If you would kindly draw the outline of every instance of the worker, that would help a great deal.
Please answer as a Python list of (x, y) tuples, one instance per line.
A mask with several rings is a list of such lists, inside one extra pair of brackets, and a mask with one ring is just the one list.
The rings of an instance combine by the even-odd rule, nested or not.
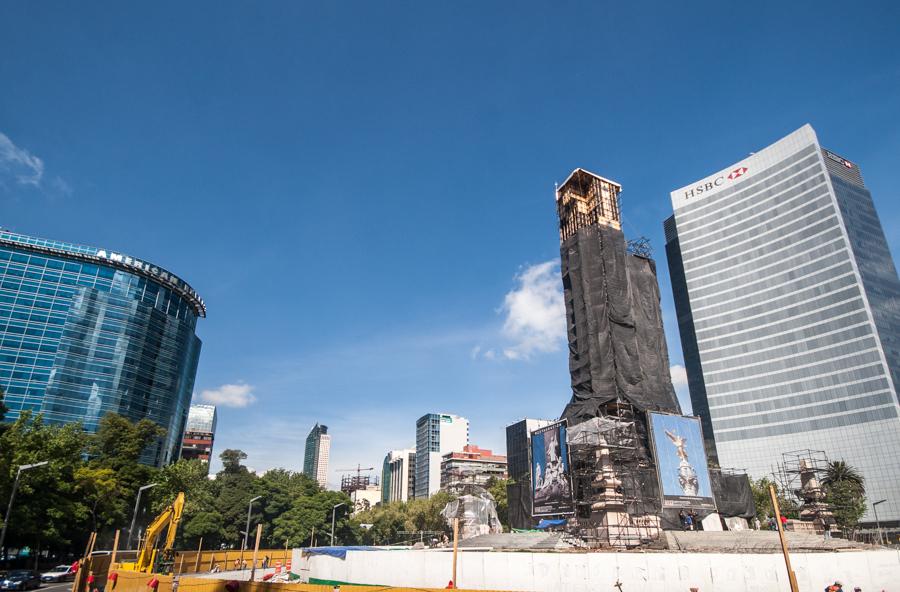
[(839, 580), (835, 580), (833, 584), (825, 588), (825, 592), (843, 592), (842, 584)]

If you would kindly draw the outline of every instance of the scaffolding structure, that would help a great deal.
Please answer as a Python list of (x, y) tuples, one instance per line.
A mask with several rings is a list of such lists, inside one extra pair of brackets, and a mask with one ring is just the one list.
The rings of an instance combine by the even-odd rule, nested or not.
[(775, 476), (782, 491), (795, 497), (800, 504), (799, 513), (801, 522), (809, 523), (807, 530), (823, 531), (828, 524), (829, 529), (835, 522), (829, 505), (824, 502), (826, 494), (822, 484), (827, 475), (829, 463), (826, 453), (821, 450), (803, 449), (784, 453)]
[(378, 478), (374, 477), (359, 475), (343, 475), (341, 481), (341, 491), (348, 494), (357, 490), (365, 490), (371, 485), (378, 485)]
[(646, 444), (642, 441), (646, 434), (643, 416), (630, 404), (621, 400), (606, 405), (604, 415), (570, 426), (567, 440), (576, 506), (576, 515), (571, 522), (571, 534), (581, 539), (586, 547), (602, 547), (629, 548), (651, 544), (660, 535), (658, 485), (656, 471), (647, 452)]

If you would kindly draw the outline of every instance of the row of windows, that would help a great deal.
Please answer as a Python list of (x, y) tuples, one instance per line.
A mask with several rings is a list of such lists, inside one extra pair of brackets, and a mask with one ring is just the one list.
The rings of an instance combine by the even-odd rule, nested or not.
[(754, 350), (741, 356), (715, 361), (706, 361), (707, 357), (704, 352), (703, 360), (704, 376), (711, 376), (719, 372), (738, 367), (745, 364), (752, 364), (769, 360), (792, 359), (799, 354), (819, 350), (828, 346), (871, 335), (871, 329), (868, 323), (861, 323), (848, 327), (843, 320), (838, 325), (840, 329), (820, 336), (799, 341), (778, 347), (770, 347), (764, 350)]
[[(791, 306), (777, 310), (773, 310), (757, 318), (747, 319), (702, 330), (696, 331), (698, 340), (702, 342), (712, 338), (726, 335), (730, 336), (747, 330), (752, 331), (780, 324), (783, 329), (802, 324), (802, 319), (799, 323), (797, 319), (805, 314), (835, 306), (834, 314), (840, 314), (849, 310), (842, 310), (839, 305), (849, 300), (857, 300), (861, 308), (862, 302), (859, 298), (859, 289), (856, 284), (833, 293), (814, 299), (795, 303)], [(785, 323), (790, 323), (786, 327)]]
[[(687, 270), (685, 278), (691, 294), (700, 297), (721, 290), (722, 286), (731, 287), (736, 279), (744, 276), (751, 282), (765, 277), (767, 271), (771, 271), (773, 265), (781, 264), (781, 268), (788, 268), (794, 264), (791, 260), (799, 251), (798, 244), (810, 239), (809, 246), (813, 249), (840, 238), (840, 247), (844, 249), (843, 238), (834, 215), (819, 221), (811, 220), (809, 225), (802, 221), (797, 223), (791, 233), (777, 237), (775, 241), (759, 241), (759, 245), (751, 251), (729, 256), (702, 274), (696, 273), (692, 278)], [(707, 293), (703, 294), (703, 288), (713, 288)]]
[(735, 335), (730, 335), (709, 341), (709, 346), (704, 348), (702, 354), (703, 361), (731, 357), (753, 351), (804, 340), (808, 338), (837, 330), (845, 326), (868, 322), (869, 318), (863, 307), (862, 300), (858, 300), (858, 305), (840, 313), (830, 310), (821, 310), (801, 318), (793, 319), (791, 325), (776, 324)]
[(693, 261), (685, 261), (686, 277), (690, 286), (691, 280), (701, 279), (720, 270), (729, 269), (736, 265), (757, 260), (769, 254), (774, 250), (786, 245), (784, 241), (796, 242), (822, 231), (831, 226), (837, 226), (837, 221), (834, 208), (829, 199), (821, 199), (810, 206), (815, 209), (798, 216), (787, 216), (763, 233), (752, 233), (745, 241), (725, 243), (722, 249), (715, 251), (704, 249), (697, 250), (700, 256)]
[(834, 401), (810, 407), (791, 409), (775, 412), (724, 420), (713, 419), (714, 431), (757, 426), (769, 425), (802, 419), (832, 415), (838, 413), (845, 413), (862, 409), (876, 408), (893, 402), (893, 395), (889, 392), (883, 392), (860, 396), (855, 398), (838, 401)]
[(706, 386), (731, 383), (736, 380), (757, 376), (771, 376), (773, 372), (785, 370), (795, 370), (813, 364), (833, 359), (837, 359), (848, 355), (877, 348), (878, 344), (873, 336), (863, 336), (820, 349), (788, 357), (764, 356), (750, 364), (743, 366), (735, 366), (715, 372), (704, 373)]
[[(730, 240), (738, 242), (771, 228), (774, 222), (788, 215), (799, 216), (805, 211), (810, 211), (808, 206), (816, 201), (822, 196), (830, 197), (824, 175), (812, 168), (807, 174), (801, 175), (778, 187), (774, 187), (748, 200), (742, 204), (732, 204), (725, 210), (718, 213), (715, 219), (715, 228), (700, 228), (701, 234), (692, 239), (687, 239), (679, 232), (679, 240), (683, 249), (693, 252), (699, 244), (703, 250), (718, 250), (717, 245)], [(739, 209), (739, 206), (744, 206), (739, 213), (733, 215), (732, 211)]]
[(698, 240), (690, 235), (705, 236), (714, 233), (719, 233), (727, 227), (738, 225), (749, 214), (759, 212), (762, 208), (769, 209), (774, 205), (784, 202), (797, 192), (790, 191), (795, 186), (817, 175), (822, 175), (816, 156), (811, 156), (771, 178), (763, 181), (751, 187), (752, 191), (745, 191), (734, 196), (732, 200), (721, 200), (717, 209), (712, 209), (700, 217), (681, 215), (677, 226), (679, 239), (689, 242)]
[[(771, 286), (776, 286), (766, 292), (747, 295), (747, 297), (694, 313), (695, 329), (704, 329), (727, 324), (736, 320), (758, 316), (768, 310), (776, 310), (792, 304), (808, 301), (858, 284), (851, 264), (843, 257), (844, 261), (824, 270), (819, 265), (813, 265), (811, 269), (797, 269), (772, 279)], [(814, 272), (804, 277), (800, 274)]]
[(707, 393), (711, 396), (767, 386), (775, 386), (805, 378), (816, 377), (837, 370), (855, 367), (880, 362), (880, 352), (876, 349), (861, 351), (854, 347), (845, 347), (845, 354), (840, 357), (823, 357), (803, 366), (795, 366), (779, 372), (760, 375), (750, 375), (750, 379), (723, 380), (713, 383), (709, 381), (705, 381)]
[[(753, 175), (746, 180), (735, 184), (720, 191), (715, 195), (679, 208), (677, 213), (679, 218), (683, 216), (689, 219), (698, 219), (706, 215), (708, 210), (717, 208), (720, 201), (733, 198), (734, 194), (755, 190), (760, 184), (769, 180), (772, 176), (789, 172), (786, 176), (790, 176), (789, 168), (811, 154), (816, 153), (816, 146), (808, 146), (766, 169)], [(781, 177), (780, 180), (787, 177)]]
[(849, 257), (838, 229), (834, 229), (835, 236), (826, 238), (821, 236), (808, 239), (805, 243), (797, 244), (797, 253), (789, 256), (782, 255), (767, 257), (764, 265), (755, 266), (742, 276), (735, 276), (721, 282), (717, 282), (695, 290), (691, 303), (691, 311), (698, 312), (707, 307), (727, 302), (750, 293), (758, 293), (774, 285), (771, 278), (782, 277), (784, 273), (798, 269), (811, 270), (830, 266), (839, 261), (849, 261)]
[(732, 417), (811, 405), (878, 392), (889, 391), (890, 386), (888, 380), (882, 376), (876, 378), (847, 383), (831, 388), (814, 390), (788, 396), (779, 396), (768, 399), (726, 406), (718, 405), (710, 407), (716, 419), (723, 419)]
[(724, 442), (745, 440), (789, 434), (854, 425), (895, 418), (897, 417), (896, 407), (892, 404), (883, 408), (852, 413), (846, 413), (824, 418), (818, 418), (797, 422), (757, 428), (751, 428), (716, 431), (716, 442)]
[(751, 402), (791, 396), (819, 390), (825, 390), (872, 379), (885, 377), (883, 366), (879, 363), (859, 366), (851, 368), (834, 368), (831, 372), (821, 374), (812, 378), (802, 379), (780, 385), (750, 389), (728, 394), (722, 394), (709, 397), (710, 408), (735, 404), (742, 404)]

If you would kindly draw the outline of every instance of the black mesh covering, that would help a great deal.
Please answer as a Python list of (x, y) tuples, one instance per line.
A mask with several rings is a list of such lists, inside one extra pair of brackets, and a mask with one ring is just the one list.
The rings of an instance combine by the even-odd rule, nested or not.
[(710, 469), (711, 483), (719, 514), (725, 517), (740, 517), (750, 519), (756, 514), (754, 499), (749, 478), (746, 474), (739, 474), (724, 472), (720, 470)]
[(670, 378), (668, 357), (660, 309), (660, 296), (654, 262), (648, 258), (627, 254), (624, 236), (620, 230), (602, 224), (594, 224), (580, 229), (561, 245), (561, 267), (567, 316), (570, 368), (573, 396), (562, 416), (571, 424), (602, 415), (602, 407), (620, 397), (641, 411), (656, 410), (681, 414)]

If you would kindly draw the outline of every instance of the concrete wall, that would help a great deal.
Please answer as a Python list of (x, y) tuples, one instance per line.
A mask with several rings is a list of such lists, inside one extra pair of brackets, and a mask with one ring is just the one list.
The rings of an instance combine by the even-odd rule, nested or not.
[[(783, 557), (779, 554), (621, 553), (543, 553), (466, 551), (460, 553), (457, 577), (458, 585), (465, 588), (545, 592), (593, 592), (612, 589), (618, 578), (625, 592), (687, 592), (692, 587), (699, 587), (701, 592), (769, 592), (789, 590)], [(451, 552), (402, 550), (372, 551), (348, 551), (346, 559), (323, 556), (301, 557), (300, 549), (294, 549), (294, 572), (308, 577), (357, 583), (441, 588), (450, 579), (452, 556)], [(834, 553), (795, 553), (791, 555), (801, 592), (819, 592), (836, 579), (841, 580), (846, 591), (858, 585), (865, 591), (900, 590), (900, 552), (893, 550)]]

